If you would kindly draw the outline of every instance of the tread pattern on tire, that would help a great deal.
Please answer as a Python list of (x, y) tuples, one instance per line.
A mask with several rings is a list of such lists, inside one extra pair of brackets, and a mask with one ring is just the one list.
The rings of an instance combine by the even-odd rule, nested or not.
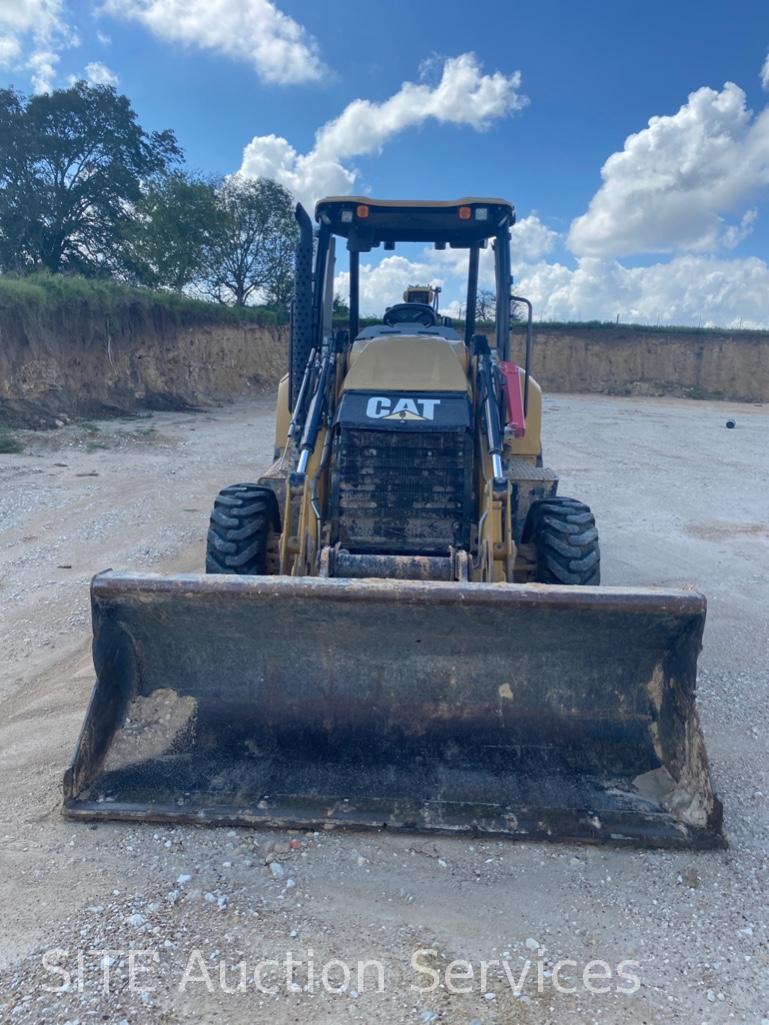
[(267, 557), (271, 531), (279, 531), (279, 515), (277, 502), (274, 492), (266, 487), (250, 483), (230, 485), (221, 491), (217, 497), (211, 514), (207, 542), (206, 572), (248, 575), (264, 575), (267, 571)]
[(537, 560), (536, 581), (542, 583), (575, 585), (596, 585), (600, 583), (600, 552), (597, 531), (593, 514), (587, 505), (575, 499), (557, 496), (534, 503), (529, 512), (523, 534), (523, 542), (534, 542)]

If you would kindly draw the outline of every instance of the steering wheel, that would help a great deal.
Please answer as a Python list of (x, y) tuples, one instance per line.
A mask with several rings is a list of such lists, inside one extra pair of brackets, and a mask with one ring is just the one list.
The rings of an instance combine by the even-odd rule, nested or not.
[(388, 326), (395, 326), (402, 323), (415, 322), (429, 328), (436, 324), (437, 316), (431, 305), (420, 303), (411, 303), (403, 302), (395, 305), (387, 309), (383, 318), (384, 324)]

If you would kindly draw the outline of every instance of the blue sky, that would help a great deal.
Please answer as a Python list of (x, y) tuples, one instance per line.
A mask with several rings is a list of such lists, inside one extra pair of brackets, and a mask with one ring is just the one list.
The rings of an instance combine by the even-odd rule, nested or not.
[[(545, 0), (534, 6), (478, 0), (470, 8), (459, 0), (370, 3), (341, 0), (79, 0), (0, 0), (0, 67), (4, 80), (30, 92), (65, 85), (72, 76), (112, 82), (130, 97), (147, 128), (174, 127), (191, 166), (207, 173), (267, 173), (281, 180), (308, 204), (325, 191), (359, 191), (385, 197), (449, 198), (470, 193), (506, 196), (516, 204), (520, 221), (512, 239), (513, 263), (520, 288), (532, 294), (541, 317), (769, 326), (769, 7), (764, 0), (723, 5), (685, 0), (643, 3)], [(364, 279), (364, 302), (372, 311), (393, 300), (408, 281), (429, 277), (442, 283), (447, 301), (461, 299), (460, 269), (455, 259), (412, 249), (395, 255), (377, 255)]]

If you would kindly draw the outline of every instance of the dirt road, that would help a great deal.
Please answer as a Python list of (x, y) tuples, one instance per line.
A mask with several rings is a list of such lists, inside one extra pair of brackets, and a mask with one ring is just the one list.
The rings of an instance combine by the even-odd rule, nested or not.
[(253, 479), (272, 451), (271, 403), (252, 402), (198, 414), (165, 414), (25, 436), (26, 454), (0, 457), (0, 1021), (24, 1023), (237, 1023), (444, 1022), (453, 1025), (527, 1023), (760, 1023), (769, 1017), (769, 656), (769, 408), (668, 400), (628, 400), (558, 396), (547, 401), (546, 460), (562, 472), (562, 491), (590, 502), (601, 530), (604, 583), (692, 585), (708, 594), (709, 610), (700, 679), (700, 707), (717, 789), (725, 803), (730, 850), (703, 854), (638, 852), (383, 835), (288, 835), (222, 830), (65, 824), (59, 816), (60, 780), (81, 722), (91, 683), (87, 589), (91, 573), (104, 568), (198, 569), (212, 495), (224, 483)]

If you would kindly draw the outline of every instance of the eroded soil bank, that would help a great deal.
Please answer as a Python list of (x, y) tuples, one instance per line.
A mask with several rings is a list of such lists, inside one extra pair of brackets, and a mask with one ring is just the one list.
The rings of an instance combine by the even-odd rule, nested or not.
[(257, 393), (276, 382), (286, 363), (286, 329), (248, 321), (225, 323), (181, 315), (161, 306), (127, 302), (107, 311), (82, 301), (26, 311), (0, 307), (0, 421), (18, 427), (57, 426), (57, 421), (130, 412), (140, 408), (178, 410)]
[[(632, 325), (571, 327), (544, 324), (535, 329), (533, 373), (548, 392), (659, 396), (668, 395), (701, 399), (706, 398), (745, 402), (769, 402), (769, 335), (765, 332), (723, 332), (688, 330), (661, 331)], [(522, 360), (523, 337), (518, 328), (514, 348)]]
[[(15, 427), (52, 427), (69, 420), (132, 412), (138, 409), (183, 410), (272, 390), (287, 363), (288, 327), (269, 325), (201, 304), (194, 314), (148, 296), (140, 300), (125, 299), (106, 305), (80, 300), (4, 306), (0, 300), (0, 422)], [(769, 334), (760, 332), (662, 331), (635, 326), (543, 325), (536, 327), (532, 370), (546, 392), (660, 396), (665, 395), (750, 402), (769, 402)], [(522, 361), (523, 335), (519, 325), (514, 340), (515, 355)]]

